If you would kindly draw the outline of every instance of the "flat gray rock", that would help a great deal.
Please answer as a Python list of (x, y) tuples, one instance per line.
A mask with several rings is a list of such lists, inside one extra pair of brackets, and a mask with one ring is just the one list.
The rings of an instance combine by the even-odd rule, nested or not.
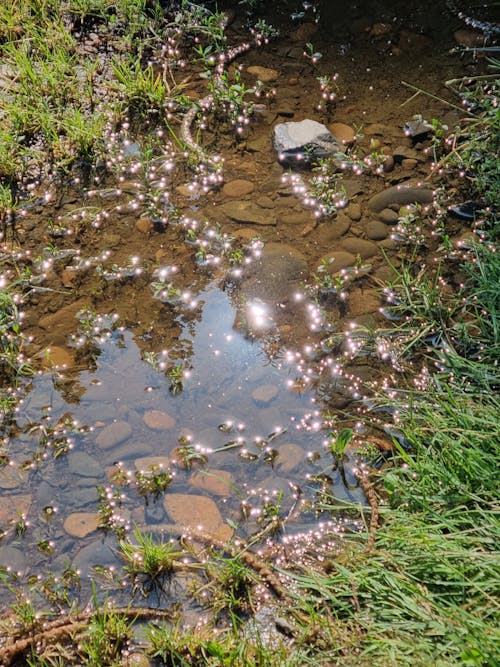
[(279, 161), (291, 167), (303, 165), (307, 166), (320, 159), (342, 150), (339, 146), (335, 138), (325, 125), (313, 120), (307, 119), (299, 122), (292, 122), (280, 123), (274, 127), (273, 145), (279, 156)]

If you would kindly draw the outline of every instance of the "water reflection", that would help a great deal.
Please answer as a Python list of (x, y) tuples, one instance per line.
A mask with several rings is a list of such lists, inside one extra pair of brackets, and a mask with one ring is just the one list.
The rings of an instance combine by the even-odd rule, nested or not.
[[(235, 327), (235, 311), (229, 295), (212, 285), (198, 295), (198, 318), (179, 334), (190, 357), (183, 360), (182, 387), (174, 393), (168, 373), (147, 363), (129, 328), (108, 326), (106, 335), (93, 341), (97, 349), (94, 368), (77, 373), (54, 371), (37, 375), (16, 419), (16, 434), (9, 474), (0, 478), (0, 490), (12, 499), (23, 495), (23, 519), (38, 543), (50, 544), (50, 554), (36, 550), (38, 567), (45, 559), (55, 570), (70, 562), (84, 570), (114, 560), (107, 551), (99, 563), (103, 543), (98, 528), (106, 514), (110, 527), (130, 530), (134, 525), (180, 531), (190, 521), (188, 501), (212, 503), (229, 535), (235, 530), (240, 537), (256, 539), (271, 538), (279, 543), (305, 531), (317, 531), (325, 516), (317, 504), (327, 489), (341, 499), (362, 500), (353, 475), (335, 464), (326, 448), (322, 407), (309, 386), (296, 391), (297, 355), (289, 352), (271, 365), (259, 340), (240, 333)], [(0, 546), (0, 562), (18, 557), (29, 571), (31, 566), (23, 556), (28, 543), (14, 526), (18, 518), (14, 509), (3, 517), (10, 527), (9, 549)], [(166, 501), (186, 497), (188, 504), (179, 515)], [(164, 473), (165, 503), (163, 489), (152, 491), (152, 478), (156, 483)], [(205, 505), (195, 520), (203, 526)], [(51, 507), (50, 522), (44, 509)], [(256, 317), (265, 317), (259, 309)]]

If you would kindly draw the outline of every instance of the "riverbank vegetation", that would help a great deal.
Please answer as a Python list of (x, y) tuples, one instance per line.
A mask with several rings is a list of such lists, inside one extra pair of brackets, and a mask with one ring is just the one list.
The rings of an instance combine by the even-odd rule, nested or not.
[[(500, 326), (499, 189), (500, 113), (498, 105), (500, 62), (490, 59), (488, 77), (453, 82), (470, 114), (435, 142), (432, 173), (441, 192), (441, 216), (451, 206), (471, 224), (460, 246), (450, 245), (444, 221), (407, 242), (407, 257), (381, 289), (392, 317), (390, 333), (378, 330), (376, 339), (387, 344), (402, 367), (412, 359), (412, 372), (407, 385), (376, 390), (371, 401), (373, 419), (391, 421), (393, 449), (382, 464), (364, 448), (356, 475), (368, 499), (365, 507), (343, 503), (324, 491), (315, 511), (350, 518), (353, 528), (335, 550), (316, 549), (320, 558), (309, 558), (307, 566), (294, 564), (293, 554), (272, 562), (237, 540), (226, 543), (207, 535), (161, 540), (154, 535), (116, 531), (123, 572), (102, 571), (97, 585), (102, 591), (119, 581), (130, 594), (130, 604), (118, 606), (96, 594), (87, 606), (78, 604), (79, 574), (69, 567), (59, 579), (41, 573), (21, 589), (14, 572), (4, 570), (0, 576), (15, 601), (0, 619), (0, 664), (50, 667), (58, 665), (258, 665), (429, 666), (492, 666), (500, 663), (498, 468), (500, 435)], [(15, 238), (16, 211), (34, 183), (76, 176), (74, 169), (95, 170), (105, 155), (110, 121), (133, 114), (144, 117), (182, 113), (190, 103), (170, 81), (170, 72), (157, 73), (146, 57), (163, 26), (159, 4), (133, 1), (70, 0), (66, 3), (24, 0), (0, 11), (0, 49), (12, 80), (2, 91), (0, 151), (0, 218), (4, 240)], [(23, 355), (22, 321), (17, 304), (34, 285), (30, 276), (10, 269), (0, 289), (0, 376), (6, 389), (1, 392), (0, 410), (5, 416), (15, 410), (23, 377), (34, 371)], [(107, 102), (93, 98), (107, 80), (98, 62), (83, 67), (74, 53), (74, 31), (102, 23), (108, 25), (103, 43), (119, 45), (119, 54), (112, 62), (115, 86)], [(163, 609), (175, 573), (185, 576), (183, 594), (190, 596), (203, 622), (188, 630), (178, 625), (174, 608)], [(205, 13), (189, 19), (201, 21), (200, 35), (212, 35), (206, 46), (224, 41), (219, 25)], [(113, 532), (113, 507), (119, 502), (120, 473), (118, 469), (113, 497), (102, 493), (101, 510)], [(412, 260), (417, 254), (438, 228), (441, 244), (425, 266)], [(170, 482), (152, 472), (143, 495), (163, 492)], [(335, 458), (340, 462), (350, 437), (336, 432)], [(461, 275), (461, 289), (450, 288), (448, 278)], [(267, 508), (280, 522), (278, 501)], [(412, 210), (412, 224), (418, 225), (418, 210)], [(402, 226), (410, 212), (401, 210)], [(25, 530), (21, 518), (15, 530)], [(274, 624), (280, 631), (266, 632)]]

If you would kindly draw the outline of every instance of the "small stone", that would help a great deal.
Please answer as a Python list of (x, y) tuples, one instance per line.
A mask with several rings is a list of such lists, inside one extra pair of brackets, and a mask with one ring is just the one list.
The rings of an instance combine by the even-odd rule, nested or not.
[(355, 257), (359, 255), (362, 259), (366, 259), (376, 255), (379, 251), (378, 246), (372, 241), (356, 238), (348, 238), (341, 241), (341, 246), (350, 253), (352, 253)]
[(332, 275), (347, 267), (354, 266), (356, 262), (356, 257), (352, 253), (340, 250), (330, 253), (321, 259), (320, 264), (325, 264), (328, 273)]
[(97, 530), (99, 528), (100, 518), (98, 513), (84, 512), (77, 512), (69, 515), (64, 522), (64, 530), (70, 535), (75, 537), (82, 538)]
[(346, 146), (350, 146), (355, 142), (356, 136), (356, 131), (351, 127), (344, 123), (336, 122), (329, 125), (328, 128), (339, 144)]
[(404, 51), (410, 51), (414, 53), (419, 52), (424, 53), (431, 52), (433, 45), (432, 40), (424, 35), (405, 30), (401, 30), (399, 38), (398, 47)]
[(167, 430), (171, 429), (175, 426), (176, 422), (175, 418), (167, 413), (159, 410), (150, 410), (145, 412), (143, 418), (144, 422), (150, 429), (157, 430)]
[(283, 224), (292, 225), (301, 225), (310, 224), (312, 220), (312, 213), (308, 211), (302, 211), (300, 212), (296, 212), (280, 215), (280, 220)]
[(219, 209), (228, 217), (237, 222), (254, 224), (266, 226), (267, 225), (273, 226), (277, 224), (276, 216), (269, 209), (265, 209), (250, 201), (240, 200), (235, 200), (214, 208), (212, 214)]
[(246, 71), (250, 74), (255, 77), (259, 80), (265, 83), (275, 81), (279, 78), (279, 72), (273, 69), (259, 66), (249, 66)]
[(411, 171), (415, 169), (416, 168), (418, 164), (418, 160), (410, 158), (406, 158), (402, 160), (401, 165), (404, 171)]
[(149, 218), (144, 217), (140, 217), (135, 224), (136, 229), (143, 234), (149, 234), (152, 230), (154, 226), (152, 222)]
[(76, 271), (68, 269), (64, 269), (61, 273), (61, 282), (64, 287), (69, 288), (74, 287), (76, 281), (77, 275)]
[(347, 210), (347, 214), (352, 221), (358, 221), (361, 219), (362, 215), (361, 207), (359, 204), (355, 203), (351, 203), (348, 208)]
[(0, 489), (13, 489), (26, 485), (28, 477), (27, 472), (14, 465), (8, 465), (0, 468)]
[(388, 237), (389, 231), (387, 227), (383, 222), (375, 221), (369, 221), (366, 225), (365, 229), (367, 238), (374, 241), (379, 241)]
[(308, 42), (314, 34), (318, 31), (319, 27), (316, 23), (304, 23), (295, 30), (290, 33), (289, 36), (292, 42)]
[(235, 179), (224, 184), (222, 191), (223, 195), (227, 197), (233, 197), (238, 198), (251, 193), (254, 189), (254, 184), (250, 181), (242, 179)]
[(58, 368), (71, 368), (74, 364), (74, 359), (72, 354), (64, 348), (56, 346), (51, 346), (46, 351), (45, 357), (42, 362), (42, 367), (47, 368), (55, 367)]
[(256, 404), (260, 406), (268, 406), (274, 399), (278, 394), (279, 389), (275, 385), (267, 384), (256, 388), (252, 393), (252, 397)]
[(485, 36), (482, 32), (478, 31), (463, 29), (459, 29), (452, 34), (457, 44), (468, 48), (472, 48), (482, 46), (484, 45)]
[(0, 568), (8, 569), (16, 573), (23, 574), (29, 570), (29, 562), (27, 556), (22, 549), (9, 545), (0, 546)]
[(234, 477), (230, 472), (223, 470), (214, 469), (210, 470), (196, 471), (189, 479), (189, 483), (193, 486), (199, 489), (218, 496), (228, 496), (234, 488)]
[(71, 473), (79, 476), (91, 478), (98, 478), (102, 476), (103, 471), (98, 461), (85, 452), (77, 451), (72, 451), (68, 456), (68, 467)]
[(273, 209), (276, 205), (274, 200), (270, 197), (266, 195), (262, 195), (262, 196), (257, 198), (256, 201), (257, 205), (261, 207), (262, 208), (269, 209)]
[(399, 217), (398, 213), (388, 208), (384, 208), (378, 215), (381, 222), (390, 225), (394, 225), (398, 223)]
[(380, 306), (380, 298), (375, 289), (374, 290), (352, 289), (349, 295), (349, 315), (354, 317), (379, 311)]
[(393, 170), (395, 165), (395, 161), (392, 155), (387, 155), (383, 161), (383, 165), (382, 166), (384, 173), (389, 173)]
[(190, 530), (196, 533), (197, 530), (201, 530), (221, 540), (226, 541), (232, 537), (233, 530), (229, 525), (225, 524), (215, 502), (210, 498), (198, 495), (193, 495), (173, 493), (168, 493), (164, 499), (164, 507), (170, 519), (183, 531)]
[(137, 471), (144, 471), (153, 468), (161, 468), (165, 470), (168, 470), (170, 463), (170, 459), (165, 456), (149, 456), (137, 458), (134, 462)]
[(429, 204), (433, 201), (434, 193), (431, 189), (417, 185), (400, 184), (389, 188), (371, 197), (368, 203), (369, 207), (374, 211), (378, 213), (392, 204), (396, 204), (400, 206), (414, 203), (425, 204)]
[(292, 443), (285, 443), (277, 449), (279, 455), (275, 465), (277, 471), (282, 474), (291, 472), (301, 464), (304, 460), (304, 451), (300, 446)]
[(0, 506), (0, 526), (4, 528), (7, 524), (14, 523), (19, 519), (20, 515), (24, 516), (28, 514), (32, 500), (32, 496), (29, 494), (24, 494), (10, 495), (5, 494), (2, 498), (2, 502)]
[(132, 434), (132, 428), (127, 422), (121, 421), (116, 421), (103, 428), (103, 429), (97, 436), (95, 441), (97, 445), (105, 449), (108, 449), (126, 440)]

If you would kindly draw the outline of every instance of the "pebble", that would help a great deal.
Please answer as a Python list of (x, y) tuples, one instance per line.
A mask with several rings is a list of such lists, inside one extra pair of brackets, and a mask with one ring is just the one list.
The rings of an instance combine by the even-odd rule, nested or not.
[(71, 451), (67, 457), (68, 463), (68, 467), (71, 473), (74, 474), (85, 477), (94, 478), (102, 477), (103, 471), (98, 461), (85, 452), (77, 451)]
[(378, 215), (381, 222), (390, 225), (394, 225), (398, 223), (399, 217), (398, 213), (388, 208), (384, 208)]
[(77, 328), (77, 324), (76, 315), (84, 306), (88, 306), (88, 299), (81, 299), (64, 307), (53, 313), (47, 315), (41, 318), (38, 323), (39, 327), (45, 330), (53, 332), (64, 330), (73, 330)]
[(170, 460), (168, 457), (159, 455), (161, 456), (152, 456), (142, 457), (135, 459), (134, 464), (138, 471), (144, 471), (149, 469), (153, 467), (160, 467), (164, 469), (164, 470), (168, 470), (170, 464)]
[(31, 494), (18, 494), (16, 495), (3, 495), (0, 507), (0, 525), (3, 529), (8, 523), (14, 523), (18, 520), (20, 515), (27, 515), (31, 506), (32, 498)]
[(222, 191), (224, 196), (233, 198), (238, 198), (251, 193), (254, 191), (254, 184), (250, 181), (242, 179), (235, 179), (224, 184)]
[(291, 443), (285, 443), (278, 448), (279, 455), (275, 465), (277, 471), (282, 474), (291, 472), (301, 464), (304, 460), (304, 451), (299, 445)]
[(192, 486), (217, 496), (226, 496), (230, 495), (234, 486), (234, 477), (229, 471), (217, 469), (198, 471), (191, 475), (189, 482)]
[(169, 517), (182, 531), (191, 530), (195, 532), (199, 529), (221, 540), (226, 541), (232, 537), (233, 530), (229, 525), (225, 524), (215, 502), (211, 499), (204, 496), (174, 493), (168, 493), (164, 499), (164, 507)]
[(42, 368), (49, 368), (53, 367), (60, 368), (71, 368), (74, 364), (74, 357), (67, 349), (56, 346), (52, 346), (47, 349), (42, 364)]
[(400, 184), (389, 188), (371, 197), (368, 203), (369, 207), (374, 211), (378, 213), (392, 204), (404, 205), (413, 203), (428, 204), (433, 201), (434, 194), (432, 190), (427, 188), (416, 185), (412, 185)]
[(350, 146), (355, 142), (356, 138), (356, 131), (350, 126), (344, 123), (336, 122), (329, 125), (328, 128), (337, 141), (345, 146)]
[(308, 42), (313, 35), (315, 35), (319, 28), (319, 26), (315, 23), (308, 23), (303, 24), (289, 34), (289, 36), (292, 42)]
[(22, 574), (28, 571), (29, 567), (29, 562), (27, 557), (23, 550), (10, 545), (0, 546), (0, 567), (8, 569), (14, 572)]
[(380, 298), (376, 290), (354, 289), (350, 291), (349, 298), (349, 315), (353, 317), (370, 313), (377, 312), (380, 307)]
[(406, 158), (402, 160), (401, 165), (404, 171), (412, 171), (416, 168), (418, 164), (418, 159)]
[(136, 229), (143, 234), (149, 234), (152, 230), (154, 226), (152, 222), (149, 218), (145, 217), (140, 217), (135, 223)]
[(279, 74), (277, 70), (260, 66), (249, 66), (246, 71), (250, 74), (255, 77), (259, 80), (265, 83), (275, 81), (279, 78)]
[(25, 485), (27, 482), (28, 476), (27, 472), (14, 465), (8, 465), (0, 468), (0, 489), (13, 489)]
[(459, 29), (453, 33), (453, 37), (458, 45), (470, 48), (472, 48), (484, 45), (484, 40), (485, 38), (483, 33), (479, 31), (470, 30), (466, 29)]
[(251, 201), (239, 200), (235, 200), (216, 207), (212, 210), (212, 215), (219, 210), (226, 216), (237, 222), (255, 224), (265, 226), (273, 226), (277, 224), (276, 216), (268, 209), (264, 209)]
[(259, 406), (263, 407), (267, 406), (275, 399), (278, 394), (279, 389), (275, 385), (269, 384), (258, 386), (252, 393), (252, 397), (255, 403)]
[(116, 421), (103, 428), (103, 429), (97, 436), (95, 441), (97, 445), (105, 449), (111, 448), (127, 439), (132, 434), (132, 428), (126, 421)]
[(320, 264), (326, 261), (328, 262), (327, 266), (327, 270), (330, 275), (332, 275), (345, 268), (356, 265), (356, 256), (349, 252), (340, 250), (341, 251), (335, 251), (325, 256), (321, 259)]
[(157, 430), (168, 430), (173, 428), (176, 423), (176, 419), (168, 413), (158, 410), (150, 410), (145, 412), (143, 418), (144, 422), (150, 429)]
[(347, 210), (347, 214), (351, 220), (356, 222), (360, 220), (362, 216), (361, 206), (359, 204), (355, 203), (351, 203), (348, 208)]
[(384, 239), (388, 237), (389, 232), (388, 228), (383, 222), (377, 221), (369, 221), (366, 225), (365, 229), (367, 238), (373, 241), (379, 241)]
[(97, 530), (99, 528), (100, 518), (98, 513), (86, 512), (77, 512), (69, 515), (65, 520), (63, 525), (65, 532), (74, 537), (82, 538)]
[(356, 238), (349, 238), (341, 241), (341, 246), (347, 251), (355, 256), (355, 257), (359, 255), (363, 260), (374, 256), (379, 252), (379, 247), (373, 241)]
[(80, 572), (82, 580), (88, 578), (92, 570), (97, 564), (102, 567), (109, 567), (117, 565), (116, 547), (116, 539), (113, 534), (108, 537), (103, 539), (97, 539), (88, 544), (80, 549), (73, 559), (72, 563), (72, 567)]

